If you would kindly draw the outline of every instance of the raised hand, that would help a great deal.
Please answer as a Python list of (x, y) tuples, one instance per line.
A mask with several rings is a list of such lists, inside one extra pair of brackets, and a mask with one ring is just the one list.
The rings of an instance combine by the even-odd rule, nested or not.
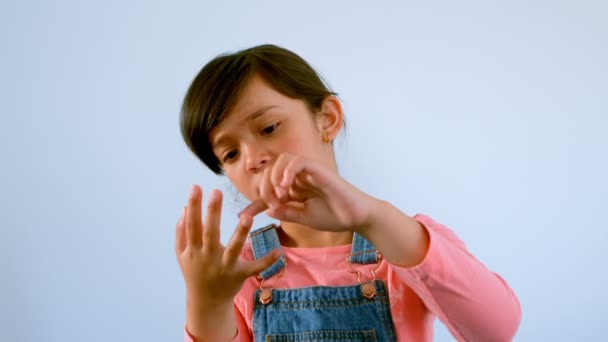
[[(255, 275), (267, 268), (280, 256), (277, 250), (262, 258), (254, 261), (246, 261), (239, 257), (252, 223), (252, 216), (247, 214), (241, 216), (233, 236), (227, 245), (223, 246), (220, 242), (220, 227), (222, 200), (222, 193), (216, 189), (210, 192), (207, 211), (203, 222), (201, 213), (202, 191), (199, 186), (193, 186), (190, 197), (176, 228), (175, 252), (185, 281), (187, 293), (187, 310), (188, 330), (194, 334), (205, 334), (205, 336), (233, 336), (234, 318), (232, 311), (234, 297), (248, 277)], [(216, 325), (209, 325), (208, 322), (218, 322), (219, 317), (227, 318)]]
[(366, 226), (372, 212), (379, 203), (376, 199), (368, 195), (346, 181), (337, 174), (319, 163), (298, 156), (287, 154), (281, 154), (273, 165), (264, 170), (260, 186), (260, 196), (241, 212), (240, 217), (253, 216), (265, 210), (267, 215), (280, 220), (302, 224), (321, 230), (332, 231), (355, 231)]

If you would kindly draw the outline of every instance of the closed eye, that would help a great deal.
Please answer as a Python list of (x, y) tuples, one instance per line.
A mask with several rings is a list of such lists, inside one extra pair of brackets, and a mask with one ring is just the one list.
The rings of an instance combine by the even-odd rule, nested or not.
[(222, 161), (223, 163), (232, 161), (236, 156), (237, 155), (237, 151), (235, 150), (229, 150), (224, 156)]
[(280, 123), (276, 123), (269, 126), (268, 126), (261, 131), (262, 136), (263, 135), (267, 135), (273, 133), (280, 125)]

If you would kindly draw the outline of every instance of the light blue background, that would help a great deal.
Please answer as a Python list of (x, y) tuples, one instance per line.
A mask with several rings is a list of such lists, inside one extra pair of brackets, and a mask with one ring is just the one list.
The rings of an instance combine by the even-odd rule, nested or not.
[[(0, 341), (180, 341), (184, 320), (184, 285), (173, 253), (174, 227), (192, 183), (227, 191), (222, 241), (227, 241), (236, 222), (235, 213), (242, 205), (227, 182), (205, 170), (180, 139), (177, 118), (182, 97), (192, 78), (209, 59), (220, 53), (269, 42), (295, 50), (319, 70), (343, 99), (349, 130), (336, 146), (343, 176), (371, 194), (390, 201), (409, 213), (423, 212), (452, 227), (479, 259), (508, 280), (523, 305), (523, 319), (516, 341), (608, 340), (607, 260), (608, 124), (608, 6), (604, 1), (401, 2), (389, 3), (247, 1), (243, 2), (161, 1), (4, 1), (0, 6), (1, 61), (0, 66), (0, 148), (2, 164), (0, 182)], [(436, 341), (451, 340), (445, 329), (437, 323)]]

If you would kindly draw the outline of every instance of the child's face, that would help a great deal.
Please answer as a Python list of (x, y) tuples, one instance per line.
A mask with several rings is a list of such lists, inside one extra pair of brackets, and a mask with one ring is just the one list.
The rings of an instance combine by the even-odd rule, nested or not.
[(214, 152), (222, 165), (226, 175), (243, 195), (252, 201), (259, 197), (259, 186), (263, 170), (272, 166), (278, 156), (282, 153), (294, 154), (319, 162), (329, 168), (336, 170), (331, 144), (323, 143), (321, 130), (323, 129), (323, 114), (313, 116), (304, 101), (286, 97), (269, 86), (259, 76), (254, 76), (244, 89), (232, 110), (221, 123), (211, 131), (210, 137)]

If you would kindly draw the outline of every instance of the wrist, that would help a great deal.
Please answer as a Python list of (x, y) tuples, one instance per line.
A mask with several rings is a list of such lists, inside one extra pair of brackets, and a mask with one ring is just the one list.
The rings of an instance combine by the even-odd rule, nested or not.
[(234, 336), (237, 329), (236, 320), (234, 314), (233, 301), (210, 301), (194, 296), (187, 296), (186, 313), (186, 329), (191, 336), (196, 338), (195, 341), (228, 341)]
[(200, 291), (187, 291), (186, 296), (186, 302), (187, 308), (204, 314), (207, 313), (213, 314), (222, 312), (232, 308), (233, 306), (233, 298), (224, 299), (211, 296), (200, 295)]
[(379, 221), (383, 214), (382, 213), (386, 208), (387, 202), (370, 196), (369, 195), (364, 207), (367, 209), (366, 214), (362, 220), (361, 224), (357, 225), (353, 231), (363, 236), (367, 236), (372, 229), (377, 226)]
[(369, 203), (368, 217), (363, 225), (360, 226), (356, 232), (370, 241), (382, 254), (387, 261), (395, 265), (405, 267), (410, 267), (419, 264), (424, 258), (428, 250), (430, 242), (430, 238), (427, 231), (418, 221), (402, 212), (389, 202), (382, 200), (378, 200)]

